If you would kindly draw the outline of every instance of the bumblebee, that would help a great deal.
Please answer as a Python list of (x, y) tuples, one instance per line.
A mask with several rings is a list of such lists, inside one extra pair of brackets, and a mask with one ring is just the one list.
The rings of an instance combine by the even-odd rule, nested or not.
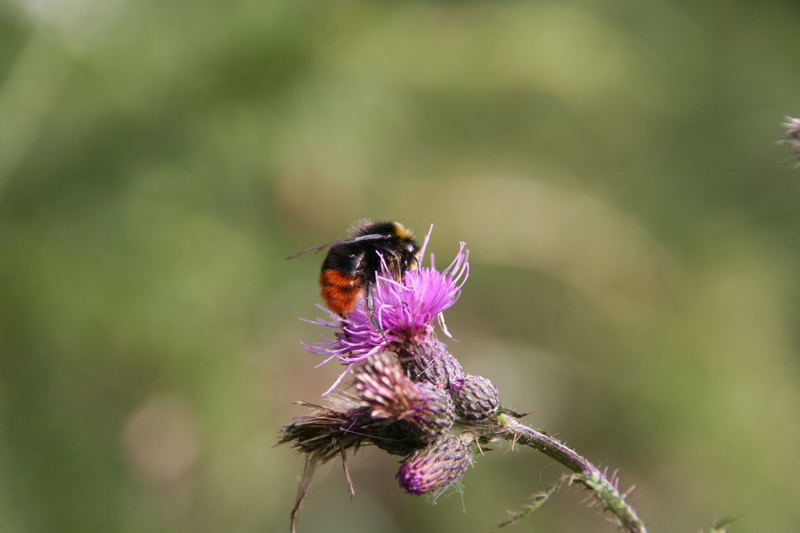
[(417, 267), (419, 248), (413, 233), (399, 222), (387, 221), (377, 222), (365, 221), (355, 225), (351, 232), (351, 237), (315, 246), (292, 255), (288, 260), (310, 252), (318, 252), (328, 248), (328, 252), (322, 264), (319, 280), (322, 297), (330, 309), (336, 313), (343, 316), (354, 309), (360, 296), (364, 295), (366, 305), (373, 322), (379, 330), (374, 315), (373, 293), (376, 276), (384, 262), (395, 279), (401, 279), (405, 272)]

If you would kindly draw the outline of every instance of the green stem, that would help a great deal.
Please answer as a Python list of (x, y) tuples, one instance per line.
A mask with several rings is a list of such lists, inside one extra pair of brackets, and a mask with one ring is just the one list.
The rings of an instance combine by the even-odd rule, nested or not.
[(516, 443), (529, 446), (549, 456), (574, 472), (572, 479), (582, 484), (593, 492), (602, 505), (617, 518), (621, 527), (632, 533), (647, 533), (644, 523), (640, 520), (635, 511), (625, 500), (625, 495), (619, 492), (614, 481), (608, 479), (604, 472), (578, 453), (551, 436), (533, 429), (523, 424), (508, 414), (499, 414), (496, 420), (502, 429), (497, 436)]

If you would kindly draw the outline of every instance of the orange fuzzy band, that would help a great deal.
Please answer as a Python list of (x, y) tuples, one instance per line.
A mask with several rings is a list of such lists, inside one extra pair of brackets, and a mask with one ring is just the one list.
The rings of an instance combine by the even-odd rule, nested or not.
[(330, 309), (338, 314), (343, 315), (354, 308), (361, 290), (359, 278), (348, 276), (340, 271), (332, 269), (326, 269), (321, 272), (320, 277), (320, 284), (322, 287), (321, 295)]
[(354, 277), (335, 269), (326, 269), (321, 271), (320, 276), (320, 286), (325, 287), (332, 286), (346, 288), (358, 288), (360, 284), (360, 280), (358, 277)]

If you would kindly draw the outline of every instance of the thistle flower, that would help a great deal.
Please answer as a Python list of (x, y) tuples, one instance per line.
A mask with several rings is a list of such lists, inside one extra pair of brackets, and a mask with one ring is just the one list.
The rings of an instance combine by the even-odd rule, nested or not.
[[(461, 365), (435, 334), (433, 323), (437, 318), (444, 333), (449, 336), (441, 314), (456, 302), (469, 273), (468, 253), (462, 242), (453, 262), (442, 271), (436, 269), (431, 255), (431, 266), (406, 272), (401, 280), (396, 279), (385, 265), (377, 276), (373, 292), (374, 314), (367, 311), (363, 301), (344, 318), (330, 312), (330, 319), (311, 322), (334, 329), (333, 337), (316, 344), (306, 345), (308, 350), (327, 357), (321, 364), (337, 358), (347, 366), (328, 392), (333, 389), (356, 363), (360, 363), (354, 378), (355, 395), (336, 395), (341, 401), (332, 407), (304, 404), (317, 408), (317, 412), (299, 417), (284, 427), (280, 442), (292, 444), (305, 455), (305, 466), (291, 514), (291, 531), (295, 533), (299, 515), (316, 466), (340, 454), (350, 490), (354, 494), (347, 464), (347, 451), (371, 443), (390, 453), (405, 457), (396, 475), (401, 487), (410, 494), (438, 494), (460, 478), (472, 462), (471, 445), (487, 444), (499, 439), (534, 448), (561, 463), (575, 473), (569, 478), (586, 486), (629, 533), (646, 533), (646, 528), (626, 499), (627, 493), (619, 494), (615, 475), (608, 476), (585, 458), (553, 437), (520, 423), (512, 410), (501, 410), (498, 390), (483, 376), (465, 375)], [(791, 141), (800, 145), (800, 119), (788, 118), (786, 124)], [(457, 419), (462, 434), (456, 437), (449, 432)], [(534, 508), (530, 507), (515, 516), (514, 521)], [(424, 241), (422, 257), (429, 238), (430, 232)]]
[[(417, 269), (406, 272), (403, 280), (395, 280), (386, 264), (376, 278), (373, 297), (375, 318), (381, 329), (376, 328), (364, 301), (343, 318), (327, 310), (330, 318), (307, 322), (334, 329), (334, 338), (325, 338), (322, 342), (304, 345), (308, 351), (327, 357), (321, 364), (337, 358), (348, 366), (328, 392), (339, 383), (352, 364), (363, 361), (380, 352), (419, 345), (435, 338), (433, 322), (438, 318), (444, 332), (449, 335), (440, 316), (457, 301), (469, 274), (468, 252), (465, 248), (465, 243), (461, 242), (457, 253), (450, 265), (440, 271), (435, 268), (433, 253), (430, 267), (420, 265)], [(430, 232), (423, 243), (423, 253), (429, 239)]]
[(460, 298), (461, 290), (469, 275), (468, 251), (465, 250), (465, 243), (461, 242), (456, 256), (449, 266), (441, 271), (436, 270), (432, 254), (430, 267), (421, 267), (407, 272), (402, 283), (395, 281), (387, 271), (382, 272), (377, 279), (375, 299), (375, 312), (388, 346), (392, 342), (402, 345), (422, 342), (433, 334), (433, 321), (439, 317), (443, 311), (451, 307)]
[(318, 409), (311, 414), (297, 417), (290, 423), (283, 427), (279, 444), (290, 443), (301, 452), (319, 459), (323, 462), (330, 460), (342, 451), (362, 445), (370, 433), (367, 429), (372, 421), (367, 408), (359, 406), (347, 408), (340, 408), (332, 406), (325, 406), (303, 402), (298, 403)]
[(372, 444), (394, 455), (406, 456), (419, 449), (424, 447), (443, 431), (452, 426), (454, 418), (452, 402), (450, 400), (450, 413), (443, 424), (437, 427), (433, 424), (424, 427), (407, 420), (373, 418), (370, 414), (370, 408), (366, 406), (346, 408), (319, 405), (305, 402), (298, 403), (315, 409), (313, 413), (296, 417), (293, 421), (283, 427), (278, 444), (290, 443), (308, 458), (324, 463), (349, 450), (355, 451), (365, 444)]
[(453, 425), (455, 418), (455, 407), (451, 398), (445, 391), (429, 383), (416, 383), (407, 376), (397, 359), (387, 354), (382, 354), (371, 359), (356, 372), (355, 385), (358, 395), (362, 402), (370, 411), (370, 416), (376, 419), (389, 419), (408, 422), (416, 429), (422, 442), (429, 442)]
[(406, 459), (402, 464), (397, 474), (397, 478), (402, 488), (411, 494), (420, 494), (440, 492), (459, 479), (471, 463), (471, 456), (467, 447), (460, 438), (450, 434), (444, 434), (438, 440), (427, 447), (417, 451)]

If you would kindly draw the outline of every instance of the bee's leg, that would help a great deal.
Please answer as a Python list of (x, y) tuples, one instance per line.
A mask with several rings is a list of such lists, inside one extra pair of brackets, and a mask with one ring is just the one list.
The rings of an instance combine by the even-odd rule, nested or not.
[(371, 320), (375, 328), (379, 332), (383, 332), (382, 328), (374, 312), (374, 302), (373, 291), (374, 283), (367, 283), (365, 289), (365, 298), (367, 310)]

